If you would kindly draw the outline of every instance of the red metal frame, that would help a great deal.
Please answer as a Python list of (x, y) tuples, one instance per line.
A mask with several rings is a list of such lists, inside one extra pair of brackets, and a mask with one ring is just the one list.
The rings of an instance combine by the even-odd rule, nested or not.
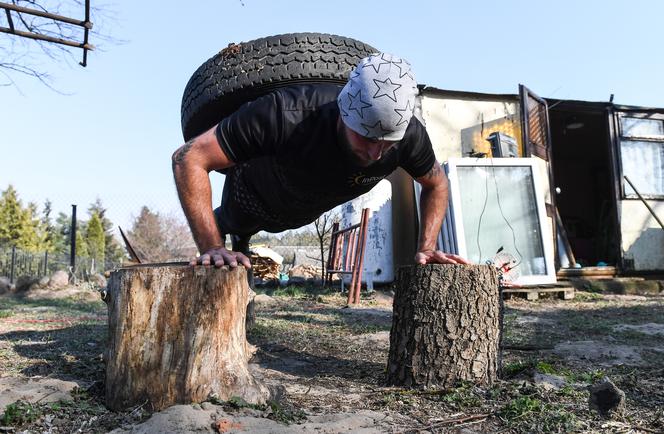
[(326, 283), (330, 285), (333, 274), (350, 274), (352, 275), (348, 296), (348, 304), (357, 304), (360, 300), (360, 293), (362, 278), (362, 273), (369, 215), (369, 209), (365, 207), (362, 211), (360, 223), (359, 223), (340, 230), (337, 222), (333, 227), (330, 244), (326, 274)]

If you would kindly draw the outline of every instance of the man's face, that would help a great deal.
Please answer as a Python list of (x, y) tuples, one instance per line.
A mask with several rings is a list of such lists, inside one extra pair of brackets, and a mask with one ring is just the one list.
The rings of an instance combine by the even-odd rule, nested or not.
[(369, 166), (379, 160), (397, 141), (391, 141), (367, 138), (361, 135), (349, 128), (340, 120), (340, 124), (339, 128), (344, 140), (348, 146), (351, 156), (355, 163), (363, 167)]

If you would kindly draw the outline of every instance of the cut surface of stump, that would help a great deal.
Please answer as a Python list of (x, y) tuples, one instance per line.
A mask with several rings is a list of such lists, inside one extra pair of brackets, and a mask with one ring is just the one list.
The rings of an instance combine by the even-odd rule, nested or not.
[(201, 402), (213, 396), (224, 401), (236, 395), (251, 403), (264, 403), (269, 395), (268, 389), (254, 379), (249, 370), (248, 361), (252, 355), (252, 347), (246, 340), (245, 321), (248, 293), (246, 269), (240, 266), (235, 268), (176, 265), (148, 265), (120, 269), (113, 272), (109, 280), (105, 300), (108, 306), (109, 338), (106, 354), (106, 403), (109, 408), (117, 410), (147, 403), (156, 411), (177, 403)]
[(409, 387), (428, 388), (446, 388), (453, 387), (463, 380), (479, 385), (490, 385), (497, 379), (499, 362), (500, 327), (502, 314), (497, 272), (494, 267), (481, 265), (451, 265), (431, 264), (403, 267), (399, 270), (393, 308), (393, 321), (391, 331), (387, 378), (390, 384)]

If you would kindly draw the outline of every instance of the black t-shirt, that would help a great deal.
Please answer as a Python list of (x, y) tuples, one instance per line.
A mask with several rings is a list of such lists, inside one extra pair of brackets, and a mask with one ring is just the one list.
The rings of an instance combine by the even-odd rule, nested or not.
[(404, 137), (376, 162), (367, 167), (358, 166), (349, 157), (345, 142), (338, 138), (337, 123), (339, 112), (336, 99), (341, 87), (330, 84), (306, 84), (281, 88), (244, 105), (234, 113), (222, 120), (215, 131), (222, 149), (230, 159), (240, 166), (238, 180), (261, 204), (252, 204), (251, 209), (262, 208), (282, 222), (284, 227), (298, 227), (313, 221), (322, 213), (338, 205), (365, 193), (400, 166), (415, 178), (425, 175), (436, 161), (429, 138), (424, 127), (416, 118), (412, 117)]

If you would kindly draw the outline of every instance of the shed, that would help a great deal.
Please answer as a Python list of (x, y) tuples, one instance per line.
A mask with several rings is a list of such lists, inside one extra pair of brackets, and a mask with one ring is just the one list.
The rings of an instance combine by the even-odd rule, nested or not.
[[(625, 180), (627, 175), (660, 220), (664, 219), (664, 109), (617, 105), (611, 102), (595, 102), (541, 98), (521, 84), (518, 94), (493, 94), (447, 90), (422, 85), (416, 114), (424, 121), (439, 162), (492, 153), (487, 137), (497, 131), (516, 140), (518, 156), (534, 159), (546, 212), (542, 233), (550, 239), (554, 247), (560, 239), (559, 231), (565, 234), (577, 262), (583, 266), (612, 265), (622, 274), (661, 273), (664, 269), (664, 231), (652, 214)], [(400, 169), (391, 176), (395, 266), (412, 263), (417, 240), (416, 198), (412, 180)], [(557, 269), (566, 264), (557, 250), (555, 257)], [(562, 225), (556, 223), (556, 210), (559, 214)]]

